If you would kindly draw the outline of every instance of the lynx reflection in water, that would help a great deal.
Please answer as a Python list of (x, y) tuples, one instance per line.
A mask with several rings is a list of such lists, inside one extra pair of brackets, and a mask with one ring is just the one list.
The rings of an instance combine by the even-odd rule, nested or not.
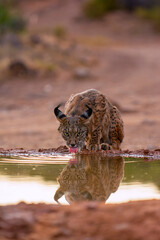
[(114, 157), (89, 155), (77, 155), (75, 159), (71, 159), (65, 167), (60, 174), (58, 178), (59, 187), (56, 192), (53, 199), (59, 203), (59, 199), (64, 195), (68, 203), (72, 203), (78, 201), (83, 201), (87, 200), (100, 201), (105, 202), (109, 198), (110, 194), (115, 192), (118, 188), (123, 177), (124, 167), (124, 161), (122, 157), (118, 156)]

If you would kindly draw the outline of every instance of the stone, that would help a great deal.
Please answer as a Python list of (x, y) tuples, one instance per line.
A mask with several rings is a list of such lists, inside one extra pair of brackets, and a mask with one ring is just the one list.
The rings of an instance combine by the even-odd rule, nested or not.
[(91, 75), (91, 73), (89, 69), (85, 68), (76, 68), (73, 73), (74, 78), (79, 79), (85, 79), (90, 77)]

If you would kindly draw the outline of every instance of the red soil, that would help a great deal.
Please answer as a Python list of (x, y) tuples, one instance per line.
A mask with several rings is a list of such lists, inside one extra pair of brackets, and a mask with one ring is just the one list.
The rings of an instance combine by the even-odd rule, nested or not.
[(160, 229), (159, 225), (160, 219), (160, 200), (150, 200), (150, 201), (128, 202), (130, 203), (107, 205), (101, 204), (94, 202), (80, 203), (76, 205), (68, 206), (47, 205), (41, 204), (34, 205), (34, 204), (26, 205), (28, 204), (21, 203), (15, 206), (6, 206), (0, 207), (0, 239), (3, 240), (15, 239), (20, 240), (37, 240), (41, 239), (50, 240), (57, 239), (61, 240), (65, 239), (76, 240), (118, 240), (158, 240), (160, 235)]

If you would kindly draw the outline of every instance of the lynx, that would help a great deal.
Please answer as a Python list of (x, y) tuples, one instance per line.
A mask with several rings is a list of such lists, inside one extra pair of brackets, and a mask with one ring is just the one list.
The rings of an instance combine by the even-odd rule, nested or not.
[(70, 150), (70, 152), (75, 152), (80, 151), (85, 148), (89, 150), (111, 149), (118, 150), (120, 149), (120, 145), (123, 139), (124, 135), (123, 126), (123, 122), (119, 111), (116, 107), (111, 104), (103, 94), (96, 90), (92, 89), (71, 96), (65, 105), (65, 111), (64, 113), (58, 108), (62, 105), (58, 105), (54, 110), (56, 116), (60, 123), (60, 125), (58, 129)]
[(59, 176), (57, 180), (58, 180), (59, 186), (54, 196), (54, 200), (58, 203), (60, 198), (64, 195), (68, 203), (72, 203), (78, 201), (84, 201), (88, 200), (105, 202), (109, 197), (112, 193), (116, 192), (118, 188), (123, 177), (124, 167), (124, 162), (123, 158), (119, 156), (113, 157), (97, 155), (93, 155), (79, 154), (75, 162), (69, 162), (62, 171)]

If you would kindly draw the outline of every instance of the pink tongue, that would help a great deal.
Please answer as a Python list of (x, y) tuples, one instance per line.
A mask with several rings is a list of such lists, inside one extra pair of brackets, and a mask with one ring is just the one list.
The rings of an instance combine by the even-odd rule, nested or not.
[(70, 147), (69, 150), (70, 153), (76, 153), (77, 152), (77, 148), (74, 148)]

